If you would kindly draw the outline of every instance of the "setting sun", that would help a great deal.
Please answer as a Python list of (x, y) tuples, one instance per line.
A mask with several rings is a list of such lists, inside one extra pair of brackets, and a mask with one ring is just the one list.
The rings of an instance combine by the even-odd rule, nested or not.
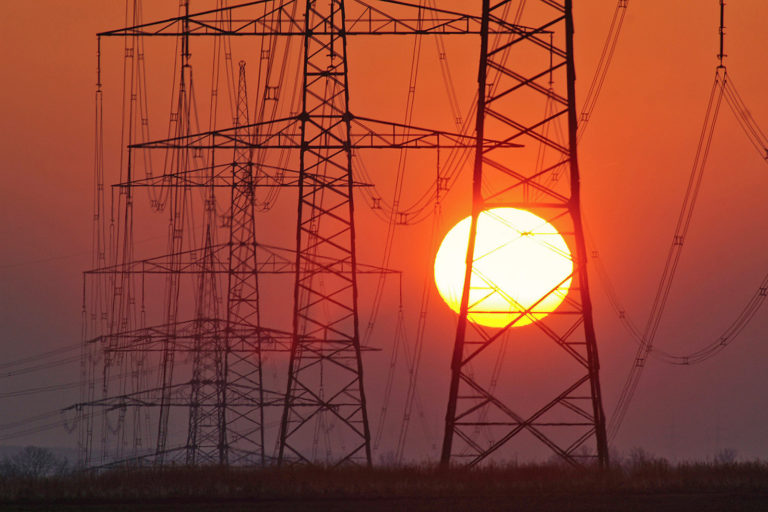
[[(469, 320), (481, 325), (500, 328), (514, 321), (513, 326), (523, 326), (540, 319), (552, 312), (562, 303), (570, 287), (573, 268), (571, 253), (564, 239), (550, 223), (528, 211), (512, 208), (497, 208), (482, 212), (479, 217), (469, 298)], [(441, 296), (453, 311), (459, 313), (471, 217), (467, 217), (455, 225), (445, 236), (436, 256), (434, 269), (436, 285)]]

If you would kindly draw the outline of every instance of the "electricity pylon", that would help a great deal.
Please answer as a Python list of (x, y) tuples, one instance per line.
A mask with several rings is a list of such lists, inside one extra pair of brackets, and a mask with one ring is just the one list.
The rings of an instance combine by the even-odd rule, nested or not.
[[(288, 457), (310, 462), (311, 458), (294, 441), (318, 436), (318, 430), (325, 428), (330, 414), (339, 428), (333, 433), (345, 439), (346, 450), (333, 456), (332, 462), (360, 461), (371, 465), (370, 431), (364, 389), (359, 327), (356, 244), (354, 222), (351, 131), (351, 117), (349, 105), (344, 3), (340, 0), (326, 2), (306, 2), (305, 21), (302, 111), (299, 117), (301, 135), (296, 270), (293, 323), (294, 335), (288, 373), (288, 384), (280, 434), (279, 462)], [(326, 30), (316, 34), (318, 27)], [(329, 267), (337, 270), (325, 272)]]
[[(475, 154), (472, 197), (472, 217), (467, 256), (467, 265), (454, 347), (441, 462), (444, 466), (454, 463), (476, 465), (523, 433), (531, 435), (569, 463), (580, 464), (595, 460), (601, 467), (608, 463), (605, 423), (598, 375), (599, 365), (586, 268), (587, 261), (581, 216), (575, 96), (572, 1), (541, 0), (528, 3), (526, 13), (511, 8), (515, 1), (483, 2), (476, 127), (478, 141), (489, 134), (526, 145), (526, 152), (509, 158), (499, 148), (478, 146)], [(467, 316), (483, 307), (469, 302), (475, 260), (483, 255), (474, 253), (479, 213), (495, 207), (513, 207), (532, 211), (557, 228), (571, 248), (573, 262), (572, 289), (559, 309), (527, 326), (515, 327), (536, 305), (514, 317), (504, 329), (489, 329), (471, 321)], [(524, 343), (538, 336), (562, 348), (572, 368), (564, 376), (543, 368), (540, 373), (558, 389), (530, 413), (518, 413), (514, 404), (506, 403), (494, 383), (485, 384), (471, 366), (494, 347), (501, 345), (507, 335), (512, 343)], [(494, 27), (503, 22), (516, 25), (528, 26), (507, 35), (494, 35)]]

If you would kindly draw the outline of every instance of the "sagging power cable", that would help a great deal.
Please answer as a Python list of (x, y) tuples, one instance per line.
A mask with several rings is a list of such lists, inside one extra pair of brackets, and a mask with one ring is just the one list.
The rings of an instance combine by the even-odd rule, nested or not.
[[(609, 437), (615, 437), (637, 386), (642, 370), (649, 356), (672, 365), (691, 365), (701, 363), (716, 356), (734, 341), (756, 315), (768, 295), (768, 273), (763, 279), (736, 317), (716, 339), (701, 348), (686, 354), (673, 354), (654, 347), (653, 342), (681, 251), (685, 233), (679, 230), (687, 231), (701, 175), (690, 198), (690, 182), (676, 232), (649, 321), (645, 332), (641, 334), (621, 302), (599, 257), (594, 255), (593, 260), (610, 303), (623, 325), (638, 345), (637, 355), (609, 426)], [(726, 69), (724, 47), (724, 1), (720, 0), (720, 51), (718, 55), (719, 61), (707, 116), (708, 120), (713, 99), (719, 84), (719, 90), (703, 154), (701, 154), (703, 140), (707, 131), (706, 120), (696, 159), (701, 156), (700, 167), (702, 172), (708, 151), (720, 102), (725, 99), (743, 132), (766, 164), (768, 164), (768, 139), (749, 111)], [(696, 169), (694, 164), (693, 179)], [(688, 212), (684, 215), (687, 204)]]
[(610, 440), (615, 437), (625, 416), (635, 392), (649, 356), (654, 348), (654, 342), (666, 305), (682, 252), (684, 244), (691, 222), (710, 148), (722, 100), (725, 94), (725, 85), (727, 81), (727, 74), (724, 68), (718, 67), (710, 94), (705, 117), (684, 198), (667, 258), (647, 322), (630, 371), (620, 394), (618, 402), (608, 424), (608, 436)]

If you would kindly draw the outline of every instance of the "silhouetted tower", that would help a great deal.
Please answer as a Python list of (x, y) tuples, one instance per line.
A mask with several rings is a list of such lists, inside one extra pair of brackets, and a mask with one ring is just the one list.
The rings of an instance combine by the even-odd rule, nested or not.
[[(478, 140), (492, 135), (526, 145), (526, 149), (509, 159), (497, 148), (477, 146), (473, 173), (472, 217), (466, 262), (475, 262), (474, 245), (479, 213), (495, 207), (513, 207), (532, 211), (557, 228), (571, 248), (574, 266), (573, 287), (558, 310), (526, 327), (513, 326), (525, 313), (502, 329), (487, 329), (467, 319), (475, 305), (468, 303), (473, 264), (467, 265), (451, 368), (451, 377), (441, 462), (445, 466), (453, 462), (475, 465), (523, 433), (531, 435), (569, 463), (578, 464), (596, 460), (602, 467), (607, 464), (607, 446), (598, 372), (599, 366), (586, 269), (587, 262), (581, 217), (574, 80), (572, 0), (527, 2), (526, 11), (511, 8), (518, 2), (483, 0), (476, 131)], [(557, 386), (557, 391), (529, 413), (517, 413), (515, 404), (504, 403), (494, 385), (485, 384), (471, 366), (508, 334), (512, 343), (530, 343), (536, 336), (563, 349), (573, 368), (560, 374), (541, 368), (546, 379)], [(521, 27), (505, 35), (494, 34), (503, 23)], [(489, 437), (488, 443), (481, 440), (481, 432)]]
[[(195, 361), (188, 441), (188, 463), (265, 463), (262, 358), (257, 262), (256, 225), (254, 210), (254, 173), (251, 148), (236, 143), (233, 153), (230, 209), (225, 219), (229, 229), (227, 268), (226, 322), (221, 333), (212, 319), (218, 318), (216, 284), (213, 261), (215, 248), (211, 244), (210, 226), (207, 232), (198, 294), (201, 343), (194, 350)], [(239, 64), (235, 126), (236, 140), (248, 140), (249, 129), (245, 61)], [(207, 204), (211, 205), (209, 225), (217, 219), (213, 206), (215, 199), (211, 194)]]
[[(222, 441), (237, 446), (241, 456), (233, 458), (232, 462), (242, 462), (242, 457), (252, 453), (260, 454), (260, 460), (249, 460), (263, 465), (265, 461), (264, 444), (264, 397), (262, 373), (262, 336), (259, 309), (259, 288), (257, 264), (256, 225), (254, 210), (255, 200), (253, 150), (247, 146), (236, 143), (234, 149), (229, 240), (227, 314), (225, 370), (223, 374), (228, 389), (224, 396), (230, 439)], [(248, 105), (244, 62), (240, 62), (235, 128), (236, 140), (248, 140), (249, 134)]]
[(189, 400), (189, 420), (185, 463), (189, 465), (212, 463), (226, 464), (227, 460), (227, 445), (225, 405), (226, 385), (222, 378), (225, 374), (224, 361), (226, 355), (224, 338), (227, 334), (219, 332), (216, 320), (219, 308), (218, 285), (214, 268), (215, 249), (212, 240), (212, 232), (207, 222), (200, 273), (197, 277), (199, 283), (196, 298), (196, 311), (192, 351), (193, 361)]
[(345, 16), (343, 0), (332, 0), (328, 2), (306, 1), (305, 17), (303, 89), (302, 110), (299, 117), (301, 136), (296, 268), (292, 345), (285, 405), (281, 426), (279, 460), (294, 459), (308, 461), (315, 460), (298, 444), (314, 437), (328, 435), (324, 431), (330, 418), (344, 430), (332, 433), (344, 437), (346, 448), (340, 453), (327, 454), (325, 461), (335, 463), (355, 461), (371, 464), (370, 435), (363, 384), (359, 326), (352, 174), (351, 121), (348, 103)]

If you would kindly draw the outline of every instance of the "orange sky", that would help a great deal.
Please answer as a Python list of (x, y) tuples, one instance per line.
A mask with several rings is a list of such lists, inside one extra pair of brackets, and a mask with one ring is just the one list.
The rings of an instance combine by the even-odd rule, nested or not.
[[(0, 362), (80, 341), (81, 271), (89, 266), (96, 32), (123, 26), (123, 2), (42, 0), (5, 4), (0, 35), (4, 79), (0, 81), (0, 147), (4, 183), (0, 190)], [(661, 272), (688, 176), (716, 64), (718, 9), (716, 0), (695, 3), (684, 0), (635, 0), (630, 5), (611, 71), (580, 149), (585, 220), (615, 287), (637, 324), (643, 325)], [(723, 108), (693, 225), (657, 344), (667, 350), (687, 352), (709, 342), (732, 321), (768, 269), (768, 219), (763, 191), (768, 189), (768, 169), (741, 133), (731, 113)], [(650, 363), (616, 444), (620, 450), (639, 445), (663, 456), (701, 459), (729, 446), (745, 457), (768, 457), (762, 426), (768, 419), (761, 391), (768, 383), (764, 366), (768, 347), (762, 340), (768, 328), (768, 310), (761, 312), (732, 347), (713, 360), (696, 367), (676, 368)], [(768, 40), (764, 25), (768, 4), (759, 0), (730, 1), (727, 7), (727, 67), (757, 122), (768, 128), (767, 76), (763, 62)], [(435, 328), (425, 350), (422, 398), (427, 405), (424, 430), (439, 438), (445, 400), (453, 316), (435, 294), (431, 302)], [(591, 276), (606, 410), (611, 413), (635, 348), (610, 307), (594, 271)], [(577, 99), (582, 98), (591, 78), (615, 3), (607, 0), (576, 1)], [(416, 309), (425, 263), (424, 225), (403, 228), (396, 246), (396, 266), (406, 269), (406, 289)], [(402, 82), (371, 81), (357, 91), (351, 77), (352, 106), (378, 112), (402, 104)], [(397, 64), (386, 47), (371, 45), (350, 50), (350, 64), (362, 74)], [(383, 354), (366, 356), (367, 380), (372, 397), (371, 416), (378, 417), (377, 396), (388, 356), (385, 332), (374, 343), (384, 349)], [(105, 98), (119, 101), (120, 44), (115, 39), (105, 46)], [(24, 403), (30, 415), (77, 400), (75, 391), (63, 396), (36, 396)], [(509, 372), (527, 372), (548, 364), (533, 349), (509, 364)], [(467, 214), (461, 207), (470, 193), (454, 190), (446, 207), (446, 227)], [(471, 92), (477, 69), (454, 64), (458, 89)], [(439, 101), (430, 99), (415, 116), (439, 120), (446, 114)], [(358, 220), (364, 229), (381, 230), (386, 227), (362, 206)], [(68, 382), (78, 379), (75, 365), (50, 375), (50, 382)], [(74, 444), (71, 437), (25, 438), (22, 443)], [(3, 389), (25, 388), (38, 384), (31, 380), (3, 380)], [(379, 248), (374, 241), (361, 251), (373, 265)], [(389, 319), (396, 302), (394, 284), (385, 300)], [(162, 90), (171, 89), (160, 69), (155, 75)], [(457, 59), (470, 49), (448, 48)], [(4, 401), (0, 408), (17, 407), (20, 402)], [(168, 2), (167, 15), (172, 15), (177, 2)]]

